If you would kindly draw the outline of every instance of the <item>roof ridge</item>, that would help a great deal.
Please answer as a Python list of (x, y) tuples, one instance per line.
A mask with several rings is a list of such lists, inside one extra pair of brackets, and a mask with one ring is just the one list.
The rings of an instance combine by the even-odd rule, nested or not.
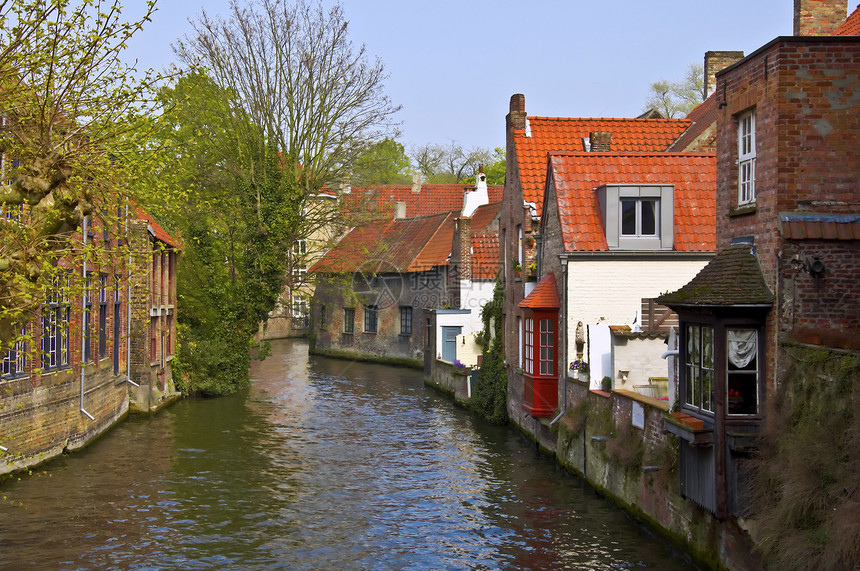
[[(561, 117), (539, 116), (527, 116), (528, 120), (568, 121), (589, 121), (594, 122), (598, 121), (637, 122), (664, 123), (677, 123), (691, 121), (686, 118), (637, 118), (615, 117)], [(517, 131), (524, 131), (524, 129), (517, 129)]]
[(686, 157), (693, 157), (704, 158), (716, 157), (716, 153), (712, 152), (691, 152), (669, 151), (615, 151), (597, 152), (575, 151), (566, 151), (560, 150), (558, 151), (547, 151), (547, 155), (560, 157), (567, 156), (574, 156), (578, 157), (583, 156), (593, 157), (620, 156), (645, 156)]

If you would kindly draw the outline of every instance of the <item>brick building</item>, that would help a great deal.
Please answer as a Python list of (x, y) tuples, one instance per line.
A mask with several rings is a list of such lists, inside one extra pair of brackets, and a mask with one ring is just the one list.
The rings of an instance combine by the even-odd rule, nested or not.
[[(129, 220), (127, 227), (122, 214), (108, 222), (97, 217), (86, 217), (77, 239), (80, 248), (90, 252), (85, 262), (60, 261), (57, 275), (36, 320), (25, 325), (22, 337), (4, 357), (0, 377), (0, 473), (25, 469), (70, 450), (82, 448), (123, 418), (129, 412), (130, 390), (143, 381), (136, 366), (137, 356), (135, 347), (149, 341), (149, 331), (137, 326), (138, 316), (149, 312), (143, 307), (155, 282), (151, 279), (139, 279), (138, 267), (153, 262), (152, 241), (146, 234), (155, 223), (141, 211), (142, 220)], [(176, 246), (158, 226), (158, 233)]]
[(791, 343), (849, 352), (860, 350), (860, 181), (860, 74), (860, 38), (840, 34), (857, 32), (858, 10), (839, 29), (835, 26), (845, 20), (846, 2), (811, 2), (800, 0), (795, 3), (795, 30), (814, 35), (778, 37), (717, 75), (717, 238), (718, 256), (689, 284), (659, 299), (680, 313), (681, 410), (703, 424), (698, 431), (667, 421), (667, 427), (681, 437), (681, 492), (721, 517), (743, 514), (745, 452), (764, 423), (767, 400), (777, 392), (779, 354)]

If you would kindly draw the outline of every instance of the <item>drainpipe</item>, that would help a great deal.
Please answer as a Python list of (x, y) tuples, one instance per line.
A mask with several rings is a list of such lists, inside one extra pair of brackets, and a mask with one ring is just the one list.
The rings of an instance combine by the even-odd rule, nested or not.
[[(562, 306), (562, 314), (565, 328), (564, 343), (564, 348), (563, 353), (564, 357), (562, 365), (567, 362), (568, 356), (569, 339), (568, 330), (568, 311), (567, 313), (568, 297), (567, 270), (567, 261), (562, 259), (562, 285), (563, 291)], [(566, 412), (566, 372), (562, 383), (562, 398), (561, 409), (558, 415), (550, 422), (550, 426), (554, 425)], [(566, 369), (561, 370), (566, 371)]]
[(129, 211), (128, 204), (126, 201), (125, 210), (125, 232), (127, 245), (129, 249), (127, 272), (127, 338), (126, 345), (127, 383), (139, 388), (140, 385), (131, 379), (131, 337), (132, 297), (132, 267), (133, 261), (131, 249), (131, 241), (129, 238), (129, 227), (128, 223), (129, 217)]
[[(86, 349), (87, 331), (82, 329), (81, 336), (81, 359), (80, 382), (80, 411), (84, 414), (91, 420), (95, 420), (94, 416), (87, 412), (84, 406), (85, 392), (85, 366), (84, 357), (86, 353)], [(88, 217), (84, 216), (82, 225), (84, 250), (86, 247), (87, 241)], [(85, 256), (82, 265), (82, 276), (86, 288), (87, 270), (87, 261)], [(91, 292), (85, 292), (84, 295), (91, 295)], [(88, 325), (91, 326), (91, 320), (90, 318)]]

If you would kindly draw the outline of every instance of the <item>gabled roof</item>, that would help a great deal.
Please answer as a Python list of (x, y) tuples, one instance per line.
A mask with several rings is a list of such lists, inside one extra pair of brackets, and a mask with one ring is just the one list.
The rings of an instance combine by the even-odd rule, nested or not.
[(536, 310), (537, 309), (556, 309), (560, 308), (560, 304), (557, 286), (555, 277), (553, 273), (549, 273), (542, 279), (537, 284), (530, 294), (523, 299), (517, 306), (521, 308)]
[(711, 306), (768, 306), (773, 304), (774, 297), (764, 280), (758, 261), (749, 244), (730, 245), (721, 251), (688, 283), (680, 289), (657, 298), (657, 302), (673, 308), (678, 307)]
[(603, 131), (612, 132), (611, 151), (616, 152), (653, 152), (666, 150), (692, 122), (686, 119), (647, 119), (527, 117), (528, 130), (515, 130), (513, 135), (516, 160), (518, 165), (524, 201), (535, 203), (538, 215), (541, 214), (546, 171), (547, 154), (558, 151), (573, 152), (584, 152), (583, 138), (589, 137), (592, 132)]
[(412, 272), (426, 271), (435, 266), (447, 265), (450, 254), (454, 228), (454, 213), (449, 212), (432, 216), (373, 222), (353, 229), (308, 270), (312, 272), (351, 272), (361, 271), (368, 273)]
[(834, 35), (853, 36), (860, 36), (860, 5), (858, 5), (843, 24), (835, 30)]
[(611, 184), (651, 184), (674, 185), (674, 250), (692, 252), (712, 252), (716, 250), (716, 159), (713, 153), (566, 153), (552, 155), (548, 161), (552, 173), (565, 251), (609, 251), (596, 190), (600, 186)]
[(471, 235), (472, 264), (471, 269), (472, 279), (492, 280), (498, 276), (499, 270), (499, 239), (498, 232), (478, 232)]
[(501, 206), (501, 202), (496, 202), (485, 205), (482, 205), (477, 208), (471, 218), (471, 228), (472, 232), (480, 232), (488, 228), (493, 221), (498, 216)]
[(179, 243), (163, 229), (157, 221), (147, 212), (142, 208), (138, 206), (134, 206), (136, 218), (140, 220), (146, 221), (154, 236), (158, 240), (174, 248), (179, 248)]
[(686, 151), (713, 152), (716, 146), (716, 131), (715, 126), (717, 118), (717, 110), (716, 91), (703, 102), (694, 108), (686, 117), (692, 123), (674, 143), (668, 147), (668, 151), (682, 152)]
[[(344, 208), (347, 213), (355, 215), (365, 215), (374, 218), (393, 218), (395, 202), (404, 202), (406, 206), (405, 217), (409, 218), (436, 214), (462, 209), (465, 190), (473, 190), (474, 186), (462, 184), (424, 184), (414, 190), (412, 185), (394, 185), (352, 186), (349, 193), (343, 193)], [(500, 202), (502, 198), (503, 185), (488, 185), (489, 202)]]

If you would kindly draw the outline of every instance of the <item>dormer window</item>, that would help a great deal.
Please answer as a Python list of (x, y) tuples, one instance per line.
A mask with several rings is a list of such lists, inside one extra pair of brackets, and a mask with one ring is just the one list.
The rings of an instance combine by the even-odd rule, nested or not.
[(670, 185), (606, 185), (597, 189), (607, 243), (610, 250), (672, 250), (674, 235), (674, 187)]
[(659, 199), (655, 198), (622, 198), (620, 202), (621, 204), (621, 235), (627, 237), (653, 237), (657, 235), (658, 223), (658, 213)]
[(756, 199), (755, 179), (756, 161), (755, 110), (752, 110), (741, 115), (738, 119), (738, 205), (754, 204)]

